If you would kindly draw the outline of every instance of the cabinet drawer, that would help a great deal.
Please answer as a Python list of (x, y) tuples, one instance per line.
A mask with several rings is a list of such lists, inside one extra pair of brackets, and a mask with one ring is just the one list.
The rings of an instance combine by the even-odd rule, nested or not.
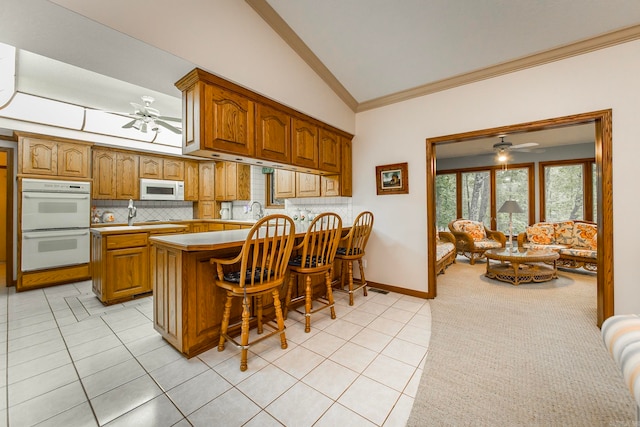
[(107, 238), (107, 250), (133, 247), (146, 246), (147, 244), (147, 233), (131, 233), (133, 234), (128, 234), (109, 236)]

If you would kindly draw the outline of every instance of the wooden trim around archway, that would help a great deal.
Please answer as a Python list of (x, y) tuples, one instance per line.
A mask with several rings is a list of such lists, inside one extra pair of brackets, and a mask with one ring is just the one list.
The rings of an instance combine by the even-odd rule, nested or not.
[(426, 189), (427, 211), (427, 256), (428, 266), (427, 270), (428, 284), (427, 298), (435, 298), (437, 294), (437, 282), (435, 268), (435, 235), (436, 231), (435, 186), (436, 163), (435, 146), (440, 143), (455, 142), (515, 133), (536, 131), (553, 128), (589, 123), (595, 123), (595, 144), (596, 174), (598, 178), (597, 201), (600, 208), (597, 213), (598, 233), (597, 312), (597, 325), (601, 326), (606, 319), (614, 314), (613, 236), (613, 198), (612, 175), (612, 109), (574, 115), (469, 132), (435, 137), (426, 139)]

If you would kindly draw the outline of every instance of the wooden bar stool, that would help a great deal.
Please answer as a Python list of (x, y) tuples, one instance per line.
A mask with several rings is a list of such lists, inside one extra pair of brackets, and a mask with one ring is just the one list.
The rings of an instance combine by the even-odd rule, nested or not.
[[(220, 331), (218, 351), (224, 351), (226, 339), (241, 349), (240, 371), (247, 370), (247, 351), (250, 346), (279, 332), (282, 350), (287, 348), (286, 336), (279, 291), (285, 280), (288, 264), (295, 241), (295, 224), (288, 216), (279, 214), (265, 217), (260, 220), (250, 229), (241, 251), (234, 259), (211, 259), (210, 263), (216, 265), (217, 277), (214, 281), (215, 285), (226, 291), (226, 299)], [(254, 340), (249, 344), (249, 326), (251, 318), (251, 297), (255, 297), (255, 303), (257, 310), (258, 335), (263, 333), (262, 313), (263, 309), (262, 295), (272, 294), (276, 319), (263, 324), (270, 328), (271, 332)], [(241, 328), (240, 344), (228, 335), (230, 316), (233, 298), (242, 298), (243, 307), (241, 321), (230, 327), (234, 327), (240, 324)], [(227, 267), (225, 272), (224, 266), (233, 266), (233, 270)]]
[[(295, 310), (305, 315), (305, 332), (310, 332), (310, 315), (326, 308), (330, 308), (332, 320), (336, 318), (331, 283), (331, 271), (342, 230), (342, 220), (336, 213), (323, 213), (315, 218), (310, 224), (302, 241), (293, 250), (298, 252), (289, 260), (289, 271), (291, 275), (287, 290), (285, 312), (285, 318), (292, 303), (305, 300), (305, 312)], [(314, 292), (311, 276), (323, 274), (326, 287), (326, 297), (314, 297)], [(305, 277), (305, 294), (292, 299), (292, 287), (298, 276)], [(313, 301), (318, 302), (321, 306), (313, 310)]]
[[(340, 286), (337, 290), (349, 292), (349, 305), (354, 305), (354, 292), (362, 288), (364, 296), (367, 296), (366, 282), (362, 259), (365, 254), (365, 248), (373, 226), (374, 217), (372, 213), (368, 211), (364, 211), (357, 216), (349, 233), (341, 240), (340, 245), (335, 258), (342, 261), (340, 278)], [(353, 274), (353, 264), (354, 260), (358, 262), (360, 274), (360, 279), (354, 281)], [(348, 278), (347, 285), (349, 289), (345, 290), (345, 274)], [(345, 272), (345, 262), (347, 267)]]

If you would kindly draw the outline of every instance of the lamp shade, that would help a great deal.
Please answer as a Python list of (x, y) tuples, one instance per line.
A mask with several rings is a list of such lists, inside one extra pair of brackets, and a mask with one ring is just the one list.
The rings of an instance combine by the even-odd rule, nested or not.
[(513, 200), (508, 200), (507, 199), (497, 212), (502, 213), (524, 213), (523, 209), (519, 206), (517, 202)]

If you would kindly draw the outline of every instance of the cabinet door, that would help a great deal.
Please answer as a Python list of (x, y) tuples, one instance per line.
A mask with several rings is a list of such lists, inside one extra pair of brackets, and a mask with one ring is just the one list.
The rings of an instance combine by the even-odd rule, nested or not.
[(205, 138), (204, 146), (212, 150), (252, 157), (255, 155), (254, 144), (254, 103), (247, 98), (233, 92), (217, 87), (211, 87), (210, 110), (212, 117), (205, 117), (205, 120), (211, 122), (212, 138)]
[(93, 179), (92, 192), (92, 197), (95, 199), (116, 199), (116, 153), (114, 152), (98, 150), (93, 150), (93, 170), (92, 175)]
[(21, 138), (22, 148), (21, 153), (22, 173), (27, 174), (49, 175), (53, 176), (57, 175), (58, 162), (57, 153), (57, 142), (51, 141), (28, 138)]
[(163, 164), (163, 179), (169, 180), (184, 181), (184, 161), (180, 160), (170, 159), (164, 159)]
[(149, 267), (148, 256), (148, 248), (146, 246), (123, 249), (111, 250), (107, 251), (106, 263), (107, 273), (107, 284), (103, 290), (106, 291), (106, 297), (107, 301), (128, 297), (150, 291), (148, 276)]
[(139, 171), (138, 156), (136, 155), (118, 152), (116, 156), (117, 162), (116, 199), (139, 199)]
[(185, 200), (192, 201), (198, 201), (198, 193), (199, 171), (198, 162), (186, 161), (184, 164), (184, 171), (185, 193)]
[(227, 172), (226, 162), (215, 162), (215, 200), (220, 201), (230, 200), (227, 197), (227, 177), (226, 170)]
[(246, 164), (240, 164), (236, 164), (235, 181), (235, 193), (236, 197), (235, 200), (249, 200), (251, 197), (251, 186), (250, 182), (251, 178), (251, 166)]
[(237, 178), (238, 164), (231, 162), (225, 162), (225, 196), (224, 200), (238, 200), (237, 187)]
[(320, 176), (311, 174), (303, 173), (296, 173), (296, 197), (320, 197), (321, 193), (320, 188)]
[(352, 197), (352, 141), (345, 138), (342, 138), (341, 176), (341, 195), (343, 196)]
[(318, 159), (319, 155), (318, 140), (318, 128), (314, 125), (304, 120), (296, 118), (292, 118), (292, 164), (299, 166), (313, 168), (318, 168)]
[(89, 167), (90, 145), (85, 145), (59, 142), (57, 149), (57, 167), (58, 175), (61, 176), (84, 178), (89, 178)]
[(291, 140), (291, 119), (289, 115), (285, 113), (265, 105), (257, 104), (256, 109), (256, 158), (279, 162), (287, 164), (290, 162)]
[(163, 179), (163, 159), (161, 158), (150, 156), (139, 156), (140, 178), (157, 179)]
[(215, 200), (215, 188), (214, 184), (215, 178), (215, 165), (212, 161), (207, 163), (199, 163), (199, 181), (198, 185), (199, 191), (199, 201), (208, 200)]
[(340, 175), (335, 175), (333, 176), (321, 176), (321, 197), (333, 197), (340, 196)]
[(341, 143), (341, 137), (338, 135), (325, 129), (320, 129), (319, 150), (319, 168), (324, 171), (336, 173), (340, 173), (340, 168), (341, 152), (342, 148)]
[(296, 197), (296, 186), (295, 172), (286, 170), (274, 170), (275, 186), (275, 198), (281, 199), (292, 198)]
[(197, 204), (197, 218), (202, 219), (215, 219), (216, 201), (206, 201), (200, 200)]

